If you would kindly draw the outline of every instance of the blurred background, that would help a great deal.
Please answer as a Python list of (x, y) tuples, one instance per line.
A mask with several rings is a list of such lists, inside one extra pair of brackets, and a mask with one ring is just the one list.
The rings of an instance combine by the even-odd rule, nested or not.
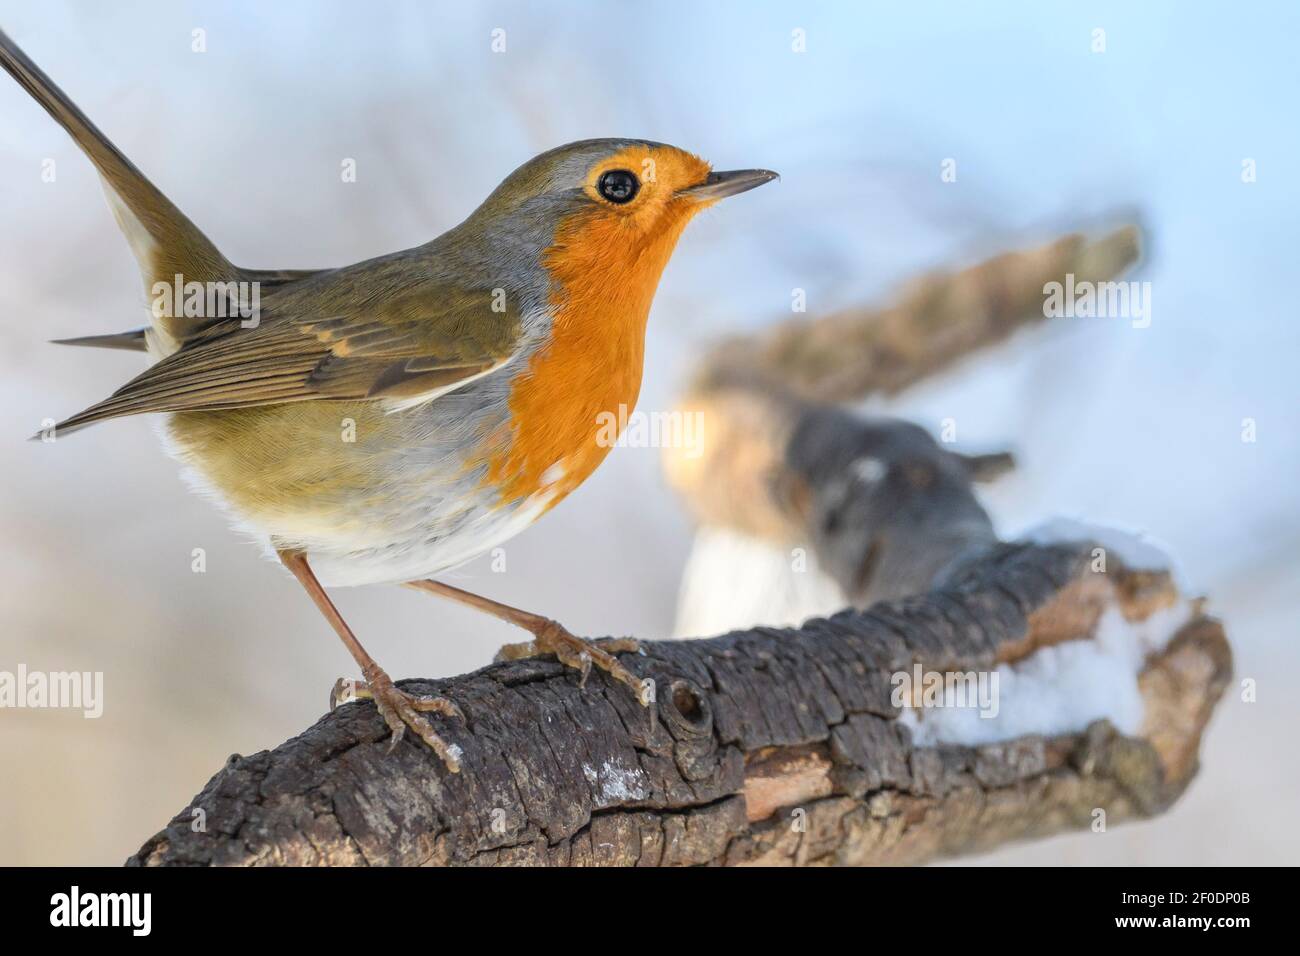
[[(1229, 689), (1209, 730), (1200, 777), (1170, 813), (1156, 820), (1007, 849), (977, 862), (1181, 864), (1300, 863), (1300, 764), (1293, 738), (1300, 708), (1284, 677), (1300, 666), (1300, 426), (1293, 258), (1300, 238), (1300, 76), (1293, 53), (1300, 12), (1293, 4), (1116, 4), (602, 3), (22, 3), (0, 0), (0, 24), (234, 262), (268, 268), (334, 266), (424, 242), (459, 221), (514, 167), (542, 149), (589, 136), (643, 136), (693, 149), (723, 168), (762, 166), (781, 171), (781, 182), (714, 210), (691, 226), (665, 276), (651, 317), (641, 409), (666, 410), (702, 341), (789, 317), (792, 288), (806, 289), (810, 314), (880, 300), (918, 271), (958, 265), (1115, 216), (1140, 216), (1151, 244), (1137, 279), (1152, 282), (1150, 327), (1115, 319), (1056, 319), (885, 406), (934, 430), (954, 416), (962, 448), (1014, 447), (1020, 468), (982, 494), (1005, 537), (1057, 514), (1144, 531), (1177, 557), (1184, 581), (1226, 619), (1240, 677), (1258, 681), (1256, 704)], [(50, 445), (22, 441), (41, 425), (101, 398), (143, 367), (140, 355), (48, 347), (45, 340), (143, 325), (145, 301), (135, 264), (106, 207), (95, 174), (64, 132), (5, 76), (0, 95), (0, 618), (0, 669), (103, 671), (105, 704), (98, 721), (60, 710), (0, 710), (0, 863), (119, 863), (184, 805), (229, 755), (271, 747), (315, 721), (351, 659), (294, 582), (183, 485), (145, 418), (115, 421)], [(558, 618), (578, 633), (667, 637), (692, 528), (661, 476), (657, 449), (619, 448), (580, 491), (507, 547), (504, 573), (480, 559), (446, 580)], [(517, 632), (474, 612), (399, 588), (363, 588), (334, 595), (367, 646), (395, 677), (449, 675), (480, 667)], [(941, 181), (943, 160), (956, 159), (957, 181)], [(1244, 418), (1256, 420), (1257, 441), (1242, 442)], [(343, 160), (356, 160), (356, 182), (341, 181)], [(193, 549), (205, 549), (206, 572), (192, 572)], [(1245, 159), (1255, 160), (1257, 182), (1242, 182)]]

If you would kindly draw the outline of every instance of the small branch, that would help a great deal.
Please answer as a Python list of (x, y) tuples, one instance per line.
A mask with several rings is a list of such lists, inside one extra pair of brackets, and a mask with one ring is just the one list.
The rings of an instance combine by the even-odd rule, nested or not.
[(854, 401), (875, 393), (891, 394), (945, 369), (964, 356), (1002, 341), (1018, 329), (1044, 321), (1044, 285), (1073, 273), (1077, 281), (1102, 281), (1116, 277), (1139, 259), (1141, 236), (1138, 227), (1129, 225), (1094, 239), (1073, 233), (1037, 248), (1006, 253), (959, 272), (930, 274), (907, 285), (893, 303), (883, 308), (855, 308), (808, 320), (789, 320), (762, 332), (725, 340), (707, 354), (690, 391), (700, 393), (738, 385), (775, 385), (805, 399), (830, 403)]
[(390, 756), (387, 731), (369, 701), (347, 704), (272, 751), (232, 759), (179, 815), (129, 861), (136, 865), (523, 864), (653, 865), (771, 863), (912, 863), (1091, 824), (1099, 807), (1110, 823), (1160, 812), (1180, 794), (1194, 774), (1200, 735), (1231, 674), (1230, 652), (1218, 623), (1196, 616), (1147, 661), (1136, 678), (1148, 715), (1139, 733), (1126, 737), (1102, 720), (1057, 736), (1024, 736), (991, 744), (916, 746), (891, 697), (891, 675), (913, 668), (984, 672), (1063, 642), (1092, 640), (1109, 614), (1147, 621), (1180, 601), (1166, 573), (1122, 569), (1112, 555), (1108, 573), (1093, 573), (1087, 546), (999, 545), (954, 573), (939, 592), (814, 621), (790, 631), (761, 628), (706, 640), (646, 643), (645, 655), (623, 657), (658, 687), (658, 718), (598, 674), (582, 689), (573, 674), (550, 660), (511, 662), (448, 680), (403, 682), (410, 690), (448, 695), (463, 709), (466, 721), (437, 718), (439, 732), (464, 748), (465, 770), (453, 776), (420, 743), (405, 739)]

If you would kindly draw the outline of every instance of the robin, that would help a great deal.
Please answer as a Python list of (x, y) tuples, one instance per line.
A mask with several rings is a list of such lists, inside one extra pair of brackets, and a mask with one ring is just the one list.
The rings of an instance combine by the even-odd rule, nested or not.
[(73, 138), (99, 172), (113, 213), (137, 258), (153, 308), (149, 328), (67, 340), (62, 343), (144, 351), (154, 364), (108, 397), (42, 433), (47, 440), (116, 416), (164, 412), (169, 449), (245, 528), (253, 529), (304, 587), (361, 668), (358, 695), (372, 698), (397, 744), (409, 726), (455, 773), (462, 753), (436, 734), (426, 714), (459, 715), (454, 702), (402, 692), (363, 647), (326, 594), (325, 586), (403, 584), (476, 607), (532, 632), (533, 641), (503, 649), (506, 659), (550, 652), (585, 678), (593, 665), (643, 696), (641, 682), (613, 655), (636, 649), (635, 641), (586, 642), (551, 620), (430, 579), (499, 545), (537, 520), (585, 480), (609, 452), (607, 415), (635, 403), (640, 388), (647, 316), (660, 276), (686, 224), (703, 208), (776, 178), (764, 169), (717, 172), (695, 154), (646, 139), (593, 139), (554, 148), (516, 168), (464, 222), (424, 245), (335, 269), (263, 271), (235, 266), (125, 157), (9, 38), (0, 32), (0, 63)]

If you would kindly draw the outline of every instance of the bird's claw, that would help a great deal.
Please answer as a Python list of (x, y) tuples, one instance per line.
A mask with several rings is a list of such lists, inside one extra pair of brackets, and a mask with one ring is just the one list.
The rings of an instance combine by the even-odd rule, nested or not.
[(445, 742), (433, 729), (423, 714), (432, 713), (463, 719), (463, 713), (455, 703), (444, 697), (410, 695), (397, 688), (385, 672), (377, 670), (367, 675), (367, 681), (357, 681), (340, 678), (335, 684), (331, 694), (330, 706), (333, 711), (338, 704), (368, 698), (374, 701), (377, 709), (392, 733), (387, 752), (392, 753), (404, 737), (408, 728), (414, 730), (421, 740), (439, 756), (450, 772), (459, 772), (463, 754), (460, 747)]
[(640, 643), (632, 638), (611, 638), (589, 641), (575, 636), (556, 622), (549, 621), (536, 632), (534, 641), (503, 645), (495, 657), (498, 662), (524, 659), (552, 653), (561, 663), (580, 672), (579, 685), (585, 687), (593, 666), (608, 673), (611, 678), (628, 686), (644, 706), (649, 706), (652, 700), (647, 698), (643, 681), (621, 664), (614, 654), (641, 652)]

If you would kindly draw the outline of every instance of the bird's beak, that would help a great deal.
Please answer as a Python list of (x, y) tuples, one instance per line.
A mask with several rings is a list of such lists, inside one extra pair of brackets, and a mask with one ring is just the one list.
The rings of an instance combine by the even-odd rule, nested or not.
[(756, 169), (711, 172), (702, 183), (679, 191), (680, 195), (699, 201), (714, 201), (729, 197), (752, 189), (778, 178), (778, 174), (768, 170)]

